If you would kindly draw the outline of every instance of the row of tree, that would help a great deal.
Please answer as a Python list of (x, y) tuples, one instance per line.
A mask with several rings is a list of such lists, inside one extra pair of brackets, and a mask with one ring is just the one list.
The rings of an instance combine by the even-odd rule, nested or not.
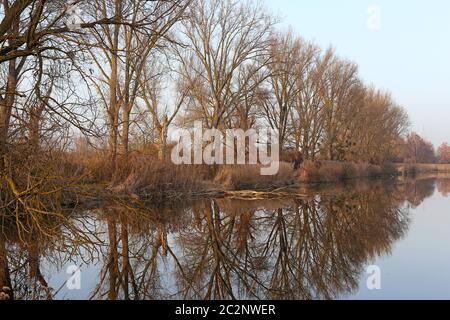
[(358, 75), (357, 65), (337, 56), (332, 49), (324, 50), (290, 32), (277, 30), (277, 20), (258, 2), (250, 0), (183, 0), (161, 1), (129, 0), (78, 0), (69, 2), (61, 0), (4, 0), (0, 5), (0, 142), (1, 171), (6, 170), (11, 151), (22, 145), (29, 154), (69, 147), (75, 135), (81, 134), (97, 147), (107, 149), (114, 169), (126, 161), (131, 149), (138, 145), (153, 144), (157, 146), (159, 159), (164, 160), (167, 151), (169, 131), (188, 126), (194, 121), (201, 120), (205, 127), (223, 130), (230, 128), (248, 129), (269, 126), (278, 131), (283, 149), (300, 149), (306, 158), (313, 159), (317, 157), (334, 160), (383, 162), (392, 158), (408, 130), (408, 115), (393, 100), (390, 94), (365, 85)]
[(187, 47), (180, 59), (182, 80), (191, 88), (188, 106), (183, 123), (194, 120), (201, 120), (207, 127), (220, 129), (233, 128), (246, 129), (259, 126), (269, 126), (278, 132), (282, 147), (300, 149), (306, 158), (313, 159), (318, 156), (332, 160), (382, 161), (387, 159), (395, 146), (396, 141), (408, 128), (408, 118), (403, 109), (396, 105), (389, 94), (364, 85), (358, 74), (358, 66), (349, 61), (339, 58), (332, 49), (322, 50), (315, 45), (298, 37), (291, 31), (285, 32), (275, 31), (273, 27), (276, 21), (266, 13), (261, 6), (251, 6), (247, 3), (228, 1), (200, 1), (200, 5), (189, 7), (189, 18), (183, 22), (181, 30)]
[(397, 147), (390, 160), (394, 162), (413, 163), (433, 163), (450, 164), (450, 146), (446, 143), (444, 143), (436, 150), (433, 144), (418, 134), (413, 132), (400, 140)]

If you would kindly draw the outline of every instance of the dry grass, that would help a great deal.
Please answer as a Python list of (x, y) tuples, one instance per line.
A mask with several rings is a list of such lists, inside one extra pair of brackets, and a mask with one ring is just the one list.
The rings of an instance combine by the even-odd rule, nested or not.
[(214, 179), (214, 183), (218, 184), (227, 190), (244, 190), (248, 189), (255, 190), (270, 190), (293, 185), (296, 184), (295, 173), (289, 163), (284, 162), (280, 162), (280, 166), (278, 174), (273, 176), (265, 176), (261, 175), (261, 165), (244, 165), (224, 166), (220, 167), (217, 174)]
[(396, 169), (400, 174), (407, 175), (411, 175), (413, 176), (418, 174), (435, 173), (450, 173), (450, 164), (422, 164), (416, 163), (418, 164), (398, 164), (396, 165)]
[(296, 186), (300, 183), (329, 183), (361, 178), (376, 178), (384, 176), (391, 176), (395, 175), (395, 168), (389, 165), (381, 166), (364, 163), (360, 163), (329, 161), (323, 161), (317, 162), (309, 161), (305, 161), (299, 170), (294, 171), (289, 163), (285, 162), (280, 163), (280, 169), (278, 174), (274, 176), (262, 176), (260, 173), (260, 166), (224, 166), (220, 168), (213, 182), (219, 184), (227, 190), (272, 190), (284, 187)]
[(102, 189), (94, 194), (102, 195), (105, 184), (110, 186), (107, 192), (111, 195), (135, 195), (141, 199), (159, 201), (203, 195), (207, 196), (211, 191), (237, 191), (250, 190), (267, 192), (282, 188), (299, 186), (300, 183), (336, 182), (351, 179), (366, 177), (378, 177), (388, 172), (385, 168), (373, 165), (327, 161), (316, 162), (306, 161), (298, 171), (294, 171), (288, 162), (280, 162), (279, 172), (273, 176), (261, 176), (261, 165), (207, 166), (178, 166), (156, 160), (154, 155), (135, 152), (129, 155), (126, 162), (115, 174), (106, 151), (84, 148), (69, 153), (57, 152), (37, 156), (31, 155), (24, 156), (24, 151), (18, 150), (11, 159), (10, 181), (3, 178), (0, 184), (0, 205), (9, 206), (20, 200), (20, 194), (31, 190), (31, 196), (26, 199), (36, 201), (48, 198), (37, 206), (38, 210), (54, 210), (53, 205), (63, 203), (67, 204), (76, 203), (87, 185)]
[(106, 150), (99, 149), (99, 150), (92, 149), (79, 152), (79, 151), (67, 153), (61, 153), (61, 164), (59, 167), (60, 175), (65, 176), (84, 176), (83, 182), (87, 184), (100, 183), (105, 183), (110, 181), (113, 174), (113, 169), (111, 161), (109, 160), (109, 156)]
[(309, 161), (305, 161), (297, 172), (299, 181), (303, 183), (315, 183), (336, 182), (359, 178), (375, 178), (387, 175), (393, 175), (394, 171), (391, 167), (385, 166), (385, 167), (363, 163), (342, 162), (332, 161), (323, 161), (317, 162)]
[(128, 161), (128, 166), (121, 171), (121, 177), (111, 190), (117, 193), (135, 194), (141, 198), (148, 200), (161, 200), (167, 198), (179, 197), (192, 195), (205, 190), (205, 185), (203, 177), (203, 173), (199, 169), (192, 166), (177, 166), (170, 163), (166, 163), (144, 156), (136, 156)]

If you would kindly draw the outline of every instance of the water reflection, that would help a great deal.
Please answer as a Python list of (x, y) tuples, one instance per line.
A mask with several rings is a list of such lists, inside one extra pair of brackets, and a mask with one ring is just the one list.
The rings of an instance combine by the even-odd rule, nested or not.
[[(365, 265), (377, 256), (389, 254), (393, 245), (407, 233), (410, 221), (409, 210), (416, 207), (434, 192), (436, 186), (443, 195), (449, 193), (450, 179), (425, 178), (394, 183), (376, 182), (342, 186), (327, 186), (317, 190), (301, 190), (311, 196), (293, 200), (242, 201), (222, 199), (213, 199), (162, 208), (153, 208), (147, 205), (114, 202), (96, 210), (80, 210), (45, 216), (32, 216), (2, 217), (0, 239), (0, 289), (11, 299), (44, 299), (63, 298), (65, 268), (70, 264), (78, 264), (83, 272), (94, 269), (93, 276), (83, 277), (82, 299), (329, 299), (343, 297), (356, 291)], [(48, 282), (54, 272), (61, 274), (58, 281)]]
[(448, 196), (450, 193), (450, 179), (439, 179), (437, 182), (437, 187), (438, 191), (445, 197), (449, 197)]

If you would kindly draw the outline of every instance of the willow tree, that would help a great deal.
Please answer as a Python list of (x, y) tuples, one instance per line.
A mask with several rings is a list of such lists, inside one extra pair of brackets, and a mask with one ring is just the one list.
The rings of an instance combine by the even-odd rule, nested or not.
[[(6, 70), (6, 74), (2, 80), (0, 94), (0, 158), (0, 169), (5, 169), (4, 157), (8, 150), (10, 132), (11, 118), (17, 99), (21, 94), (18, 85), (20, 81), (20, 76), (30, 58), (39, 57), (47, 58), (50, 52), (57, 52), (59, 57), (55, 59), (71, 61), (74, 57), (77, 48), (62, 45), (72, 36), (81, 34), (84, 30), (91, 30), (100, 25), (106, 25), (115, 23), (111, 17), (104, 17), (100, 19), (85, 19), (74, 29), (67, 23), (72, 16), (71, 5), (89, 6), (89, 1), (80, 0), (69, 3), (62, 0), (49, 1), (29, 0), (16, 0), (14, 1), (1, 1), (0, 6), (0, 68)], [(59, 112), (65, 113), (64, 109)]]
[(187, 110), (187, 120), (200, 120), (209, 128), (222, 128), (227, 127), (234, 112), (249, 92), (256, 90), (265, 78), (261, 76), (257, 82), (255, 76), (263, 70), (269, 61), (268, 47), (270, 43), (269, 34), (275, 22), (273, 18), (269, 16), (259, 2), (249, 1), (223, 0), (197, 0), (188, 9), (189, 19), (184, 20), (181, 32), (186, 46), (179, 54), (183, 78), (191, 89), (190, 98), (193, 102)]
[(163, 1), (111, 0), (96, 0), (93, 5), (90, 14), (97, 19), (103, 19), (110, 16), (114, 17), (116, 23), (111, 25), (103, 25), (90, 34), (86, 42), (89, 49), (94, 66), (92, 71), (86, 74), (97, 91), (103, 104), (107, 116), (108, 136), (108, 144), (113, 168), (117, 168), (119, 155), (126, 160), (129, 149), (129, 136), (132, 112), (142, 88), (142, 75), (153, 51), (162, 47), (164, 41), (170, 41), (169, 31), (175, 23), (179, 21), (191, 0)]
[(300, 64), (306, 64), (309, 56), (302, 55), (302, 44), (300, 39), (296, 39), (292, 32), (286, 33), (275, 33), (272, 37), (270, 42), (269, 51), (271, 60), (268, 65), (269, 75), (267, 81), (268, 85), (267, 94), (262, 104), (265, 117), (271, 128), (278, 131), (280, 145), (283, 146), (290, 133), (290, 115), (299, 86), (297, 80), (294, 74), (295, 71), (303, 68)]
[[(158, 149), (158, 158), (162, 161), (166, 160), (167, 153), (169, 128), (174, 122), (182, 107), (186, 105), (190, 91), (190, 87), (184, 83), (182, 79), (179, 75), (177, 63), (169, 51), (165, 51), (163, 55), (159, 54), (153, 55), (150, 62), (146, 64), (139, 80), (141, 85), (139, 98), (142, 100), (145, 107), (146, 114), (149, 115), (156, 138), (155, 142)], [(162, 63), (167, 60), (170, 63)]]
[(358, 69), (357, 65), (351, 62), (340, 59), (334, 55), (325, 71), (322, 81), (321, 93), (324, 104), (323, 112), (324, 130), (323, 146), (328, 159), (333, 160), (337, 160), (340, 146), (339, 141), (346, 115), (351, 110), (354, 99), (355, 88), (359, 88), (360, 82), (358, 75)]

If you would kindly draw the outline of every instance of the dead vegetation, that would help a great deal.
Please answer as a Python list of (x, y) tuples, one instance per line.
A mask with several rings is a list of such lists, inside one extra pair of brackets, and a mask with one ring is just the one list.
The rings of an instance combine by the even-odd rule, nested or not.
[(281, 162), (279, 172), (274, 176), (261, 176), (261, 165), (248, 165), (224, 166), (220, 168), (214, 179), (214, 183), (220, 185), (227, 190), (244, 190), (248, 189), (257, 190), (267, 190), (280, 188), (295, 185), (296, 181), (294, 172), (290, 164), (285, 162)]
[(298, 177), (300, 182), (309, 183), (336, 182), (359, 178), (378, 178), (384, 176), (390, 176), (395, 174), (395, 172), (391, 167), (386, 165), (384, 166), (376, 165), (365, 163), (341, 162), (333, 161), (305, 161), (298, 171)]
[(415, 163), (410, 164), (400, 164), (394, 165), (399, 174), (406, 176), (414, 176), (420, 174), (426, 174), (431, 173), (435, 174), (442, 173), (450, 173), (450, 164), (431, 164)]
[(127, 167), (122, 169), (117, 177), (117, 182), (114, 182), (108, 189), (117, 194), (133, 194), (143, 199), (150, 200), (158, 200), (171, 199), (183, 197), (188, 197), (206, 190), (207, 186), (204, 179), (204, 172), (201, 167), (194, 168), (189, 166), (178, 166), (160, 161), (153, 158), (142, 156), (136, 156), (129, 160)]

